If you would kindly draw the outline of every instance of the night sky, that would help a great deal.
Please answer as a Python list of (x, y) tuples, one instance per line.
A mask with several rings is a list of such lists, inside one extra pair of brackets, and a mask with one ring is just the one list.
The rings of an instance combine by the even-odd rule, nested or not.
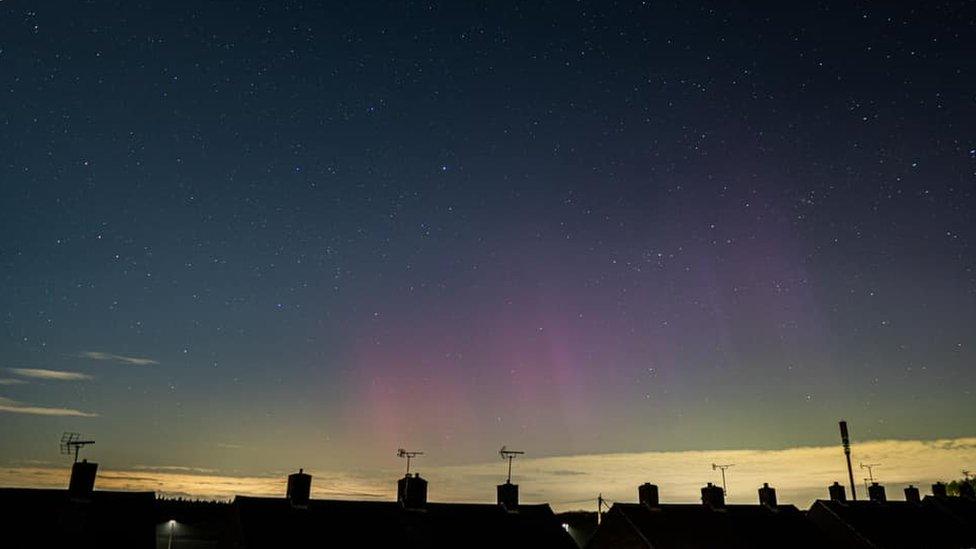
[(855, 439), (923, 439), (974, 436), (973, 374), (976, 315), (976, 10), (971, 2), (931, 2), (920, 8), (864, 2), (559, 2), (7, 2), (0, 6), (0, 464), (59, 462), (57, 443), (62, 430), (80, 431), (98, 441), (86, 454), (116, 468), (149, 465), (260, 473), (304, 466), (338, 470), (398, 467), (396, 447), (424, 450), (423, 464), (449, 465), (494, 460), (502, 443), (539, 456), (697, 449), (780, 449), (837, 442), (836, 420), (850, 420)]

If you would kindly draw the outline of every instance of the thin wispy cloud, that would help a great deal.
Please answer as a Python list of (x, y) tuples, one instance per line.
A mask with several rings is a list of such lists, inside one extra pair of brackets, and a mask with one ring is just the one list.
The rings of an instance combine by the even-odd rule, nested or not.
[(22, 379), (10, 378), (0, 378), (0, 386), (8, 386), (25, 384), (28, 382)]
[(142, 366), (159, 364), (159, 361), (150, 358), (142, 357), (135, 357), (95, 351), (84, 351), (78, 354), (81, 357), (93, 360), (108, 361), (125, 364)]
[(34, 406), (21, 403), (4, 397), (0, 397), (0, 412), (15, 413), (20, 414), (46, 416), (90, 417), (97, 417), (98, 414), (70, 408), (50, 407)]
[(132, 467), (133, 470), (140, 471), (176, 473), (207, 474), (211, 474), (219, 472), (216, 469), (208, 468), (184, 466), (168, 465), (143, 465), (139, 464)]
[(92, 379), (92, 376), (83, 373), (66, 371), (44, 369), (26, 368), (10, 368), (9, 371), (19, 376), (23, 377), (48, 380), (69, 381), (80, 381)]
[(227, 449), (239, 449), (243, 448), (243, 446), (239, 444), (228, 443), (220, 442), (219, 442), (215, 444), (217, 447)]

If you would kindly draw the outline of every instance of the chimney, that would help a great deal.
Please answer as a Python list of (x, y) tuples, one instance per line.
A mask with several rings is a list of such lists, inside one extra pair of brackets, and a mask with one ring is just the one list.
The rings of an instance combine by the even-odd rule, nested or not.
[(516, 511), (518, 507), (519, 491), (518, 485), (507, 482), (503, 484), (497, 485), (497, 503), (509, 511)]
[(966, 481), (964, 481), (959, 483), (959, 496), (970, 499), (976, 499), (976, 490), (971, 482), (969, 482), (967, 477)]
[(886, 502), (886, 495), (884, 486), (883, 486), (876, 482), (872, 482), (872, 483), (868, 488), (869, 499), (872, 501), (881, 503)]
[(915, 487), (909, 484), (904, 490), (905, 496), (905, 500), (908, 502), (917, 503), (921, 502), (920, 491)]
[(768, 483), (764, 483), (762, 487), (758, 489), (759, 500), (760, 504), (773, 508), (777, 508), (777, 498), (775, 489), (769, 486)]
[(73, 464), (68, 489), (70, 495), (74, 498), (79, 498), (84, 499), (89, 497), (93, 491), (98, 466), (97, 463), (93, 463), (83, 460)]
[(701, 489), (702, 503), (716, 509), (725, 507), (725, 503), (724, 490), (720, 487), (714, 486), (710, 481), (706, 486)]
[(427, 499), (427, 490), (428, 484), (426, 480), (422, 479), (417, 472), (412, 477), (409, 473), (397, 482), (397, 490), (398, 501), (404, 508), (411, 509), (421, 509), (426, 505)]
[(940, 482), (938, 482), (932, 485), (932, 490), (933, 496), (941, 498), (947, 497), (947, 484)]
[(829, 497), (831, 501), (846, 502), (846, 492), (844, 486), (835, 481), (833, 484), (828, 487)]
[(657, 485), (648, 483), (644, 483), (638, 487), (639, 503), (649, 507), (659, 507), (659, 490)]
[(301, 468), (298, 473), (289, 474), (287, 481), (286, 496), (294, 507), (306, 507), (310, 500), (311, 475), (305, 474)]

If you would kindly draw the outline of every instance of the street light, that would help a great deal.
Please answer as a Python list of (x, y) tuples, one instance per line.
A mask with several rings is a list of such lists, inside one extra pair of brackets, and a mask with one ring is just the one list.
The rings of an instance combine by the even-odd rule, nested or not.
[(172, 545), (175, 527), (177, 523), (176, 519), (171, 519), (168, 521), (169, 529), (169, 538), (168, 542), (167, 549), (172, 549)]

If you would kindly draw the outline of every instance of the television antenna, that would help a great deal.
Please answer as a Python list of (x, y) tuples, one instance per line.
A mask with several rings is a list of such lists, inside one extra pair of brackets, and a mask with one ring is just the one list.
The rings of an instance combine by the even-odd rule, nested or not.
[(511, 477), (512, 465), (513, 459), (520, 455), (524, 455), (525, 451), (508, 450), (505, 446), (501, 446), (503, 447), (499, 450), (499, 454), (502, 459), (508, 459), (508, 475), (506, 483), (511, 483)]
[(881, 466), (881, 463), (868, 463), (870, 464), (859, 463), (860, 469), (867, 469), (869, 476), (867, 480), (874, 482), (875, 480), (873, 473), (873, 468)]
[(734, 466), (736, 464), (718, 464), (712, 463), (712, 471), (721, 470), (722, 476), (723, 491), (723, 495), (727, 496), (726, 479), (726, 470), (729, 468)]
[(397, 457), (406, 459), (406, 474), (409, 475), (410, 469), (410, 462), (414, 457), (425, 454), (424, 452), (418, 451), (408, 451), (402, 448), (397, 450)]
[(79, 433), (71, 432), (64, 432), (60, 441), (60, 453), (64, 455), (69, 455), (74, 454), (74, 462), (78, 461), (79, 450), (84, 446), (94, 444), (95, 440), (81, 440), (81, 436)]

